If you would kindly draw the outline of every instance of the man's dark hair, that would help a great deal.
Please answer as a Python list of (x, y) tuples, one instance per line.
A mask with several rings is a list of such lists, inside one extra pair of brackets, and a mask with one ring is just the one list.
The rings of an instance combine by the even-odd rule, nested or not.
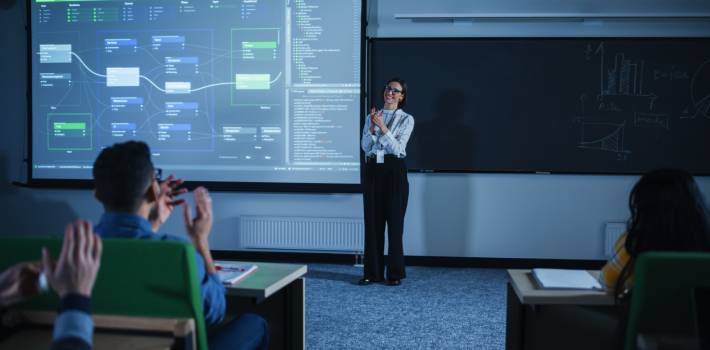
[(95, 183), (96, 195), (99, 201), (104, 205), (107, 210), (133, 213), (138, 210), (143, 197), (152, 182), (154, 174), (154, 167), (151, 161), (149, 148), (144, 142), (128, 141), (128, 142), (115, 144), (102, 150), (93, 165), (93, 176)]

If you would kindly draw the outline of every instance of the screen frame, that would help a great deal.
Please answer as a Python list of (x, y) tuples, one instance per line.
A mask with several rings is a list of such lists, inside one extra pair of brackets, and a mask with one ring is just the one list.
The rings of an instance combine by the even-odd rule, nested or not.
[[(362, 152), (358, 152), (360, 165), (360, 182), (351, 184), (341, 183), (295, 183), (273, 182), (201, 181), (185, 181), (185, 187), (192, 188), (199, 186), (204, 186), (211, 190), (229, 192), (271, 192), (278, 193), (282, 192), (291, 193), (362, 193), (362, 182), (364, 169)], [(89, 189), (94, 188), (93, 180), (83, 179), (69, 179), (37, 178), (33, 177), (33, 119), (34, 115), (32, 106), (33, 90), (33, 76), (32, 17), (32, 0), (25, 0), (26, 12), (27, 62), (27, 125), (26, 129), (27, 151), (26, 163), (27, 167), (26, 187), (40, 188)], [(360, 16), (360, 114), (366, 110), (366, 74), (370, 72), (365, 65), (367, 56), (368, 40), (366, 36), (367, 28), (367, 0), (360, 0), (361, 11)], [(356, 130), (358, 141), (360, 138), (360, 134), (363, 122), (358, 114), (360, 129)]]

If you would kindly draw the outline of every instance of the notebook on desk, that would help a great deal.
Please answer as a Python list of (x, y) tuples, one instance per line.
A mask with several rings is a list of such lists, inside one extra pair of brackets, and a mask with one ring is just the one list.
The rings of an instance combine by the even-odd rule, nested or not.
[(532, 275), (538, 286), (538, 287), (548, 289), (578, 289), (599, 290), (603, 289), (598, 280), (587, 271), (586, 270), (556, 269), (536, 268), (532, 270)]
[(248, 263), (221, 263), (216, 265), (217, 273), (219, 277), (221, 282), (226, 285), (232, 285), (242, 280), (251, 273), (257, 270), (258, 266), (254, 264)]

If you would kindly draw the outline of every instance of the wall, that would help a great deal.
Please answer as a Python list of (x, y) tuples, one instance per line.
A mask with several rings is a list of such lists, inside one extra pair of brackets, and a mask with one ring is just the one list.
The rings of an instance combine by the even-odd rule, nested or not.
[[(631, 176), (526, 175), (501, 174), (410, 174), (410, 201), (405, 224), (405, 254), (410, 255), (524, 258), (603, 259), (603, 226), (606, 221), (624, 221), (628, 214), (626, 204), (629, 190), (637, 178)], [(444, 0), (429, 2), (398, 0), (382, 0), (369, 2), (370, 36), (483, 36), (604, 35), (656, 35), (709, 36), (708, 23), (671, 21), (634, 23), (577, 22), (551, 23), (510, 23), (459, 21), (417, 22), (393, 19), (394, 13), (426, 13), (579, 12), (710, 12), (710, 3), (693, 1), (627, 1), (615, 6), (612, 0), (575, 2), (555, 1), (495, 1), (479, 2)], [(0, 119), (0, 219), (4, 224), (1, 234), (37, 234), (60, 233), (64, 224), (77, 217), (97, 220), (102, 211), (89, 190), (29, 189), (9, 185), (9, 181), (25, 179), (24, 155), (26, 151), (26, 62), (25, 1), (0, 0), (0, 67), (2, 75), (0, 82)], [(214, 193), (216, 223), (211, 239), (213, 249), (238, 249), (238, 219), (240, 215), (266, 215), (362, 217), (362, 199), (360, 195), (342, 194)], [(178, 214), (166, 224), (165, 232), (183, 234), (181, 219)], [(710, 178), (699, 178), (699, 183), (706, 196), (710, 196)]]
[(632, 37), (637, 36), (664, 36), (687, 37), (707, 36), (710, 32), (710, 22), (694, 20), (578, 20), (474, 20), (466, 19), (429, 21), (423, 20), (394, 19), (396, 14), (468, 14), (483, 15), (568, 14), (572, 16), (587, 14), (614, 14), (660, 16), (677, 14), (710, 15), (710, 4), (706, 1), (684, 0), (673, 1), (653, 0), (627, 0), (623, 1), (603, 0), (581, 0), (575, 1), (553, 0), (496, 0), (478, 1), (455, 0), (419, 1), (395, 0), (370, 0), (369, 5), (369, 35), (379, 37), (454, 37), (495, 36), (516, 37), (551, 36), (563, 37), (594, 36)]

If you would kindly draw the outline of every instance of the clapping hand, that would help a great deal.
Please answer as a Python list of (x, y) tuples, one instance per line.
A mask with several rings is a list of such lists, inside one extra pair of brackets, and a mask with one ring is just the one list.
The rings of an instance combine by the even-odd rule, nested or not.
[(66, 225), (63, 246), (58, 260), (55, 264), (51, 258), (49, 251), (45, 248), (43, 249), (42, 268), (50, 285), (57, 293), (61, 297), (71, 294), (77, 294), (90, 297), (100, 266), (100, 261), (102, 253), (102, 241), (100, 237), (94, 234), (91, 223), (79, 220), (74, 223)]
[(38, 263), (22, 262), (16, 264), (4, 271), (0, 275), (0, 306), (8, 306), (24, 300), (38, 293), (39, 289), (38, 282), (39, 280), (40, 268)]
[(384, 123), (383, 114), (382, 110), (378, 111), (373, 107), (372, 107), (370, 115), (371, 121), (370, 131), (374, 134), (374, 126), (378, 126), (383, 133), (385, 133), (386, 127)]
[(184, 208), (184, 217), (187, 233), (197, 247), (208, 247), (208, 238), (213, 221), (211, 198), (206, 188), (200, 186), (193, 191), (193, 195), (196, 209), (196, 215), (193, 220), (190, 208), (185, 203)]
[(175, 179), (173, 175), (171, 175), (164, 181), (160, 182), (159, 187), (159, 192), (156, 199), (156, 204), (150, 214), (149, 221), (154, 232), (157, 232), (160, 226), (166, 222), (175, 207), (184, 203), (184, 199), (176, 199), (177, 196), (187, 192), (187, 188), (178, 188), (185, 182), (181, 179)]
[(205, 269), (207, 273), (216, 273), (216, 269), (210, 252), (208, 239), (211, 229), (213, 221), (212, 205), (212, 201), (206, 188), (200, 186), (193, 191), (193, 195), (196, 209), (196, 215), (193, 219), (190, 209), (186, 203), (184, 206), (184, 218), (187, 232), (193, 243), (198, 253), (203, 257), (205, 265)]

